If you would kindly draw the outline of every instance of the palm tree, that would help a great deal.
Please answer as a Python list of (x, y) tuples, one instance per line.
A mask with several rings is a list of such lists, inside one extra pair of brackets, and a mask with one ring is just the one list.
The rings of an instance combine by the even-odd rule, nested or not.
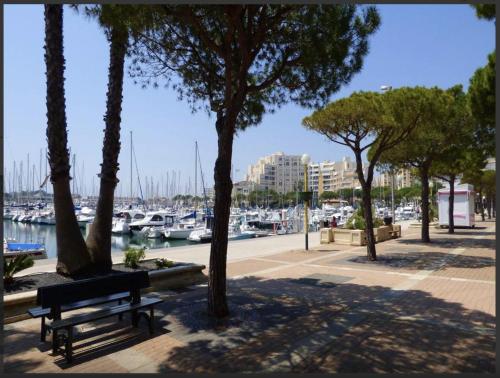
[(110, 60), (108, 72), (108, 84), (106, 114), (104, 116), (105, 126), (102, 152), (103, 156), (100, 175), (100, 187), (95, 219), (90, 229), (87, 239), (87, 244), (92, 260), (95, 269), (101, 271), (110, 271), (112, 266), (111, 251), (111, 237), (113, 210), (114, 192), (118, 182), (117, 173), (119, 169), (118, 159), (120, 151), (120, 135), (124, 66), (125, 57), (128, 43), (128, 30), (124, 6), (116, 5), (98, 5), (86, 8), (87, 15), (97, 18), (99, 23), (104, 29), (110, 45)]
[(48, 159), (50, 167), (50, 178), (53, 185), (54, 195), (54, 205), (56, 221), (57, 261), (57, 271), (62, 274), (73, 275), (89, 269), (91, 262), (89, 253), (77, 222), (70, 190), (70, 171), (69, 156), (67, 146), (67, 126), (65, 110), (64, 75), (63, 32), (63, 7), (59, 4), (45, 5), (45, 54), (47, 89), (46, 99), (47, 111), (47, 128), (46, 132), (48, 145)]

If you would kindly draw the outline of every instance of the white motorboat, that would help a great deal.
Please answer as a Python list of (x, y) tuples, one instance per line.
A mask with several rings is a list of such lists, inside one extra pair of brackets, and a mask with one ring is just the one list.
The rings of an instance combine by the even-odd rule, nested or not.
[(180, 223), (175, 226), (170, 228), (166, 228), (164, 231), (164, 236), (168, 239), (187, 239), (192, 232), (199, 230), (203, 230), (206, 228), (203, 226), (197, 226), (193, 223)]
[(129, 226), (131, 222), (138, 221), (144, 219), (145, 215), (142, 211), (138, 210), (123, 210), (116, 214), (117, 215), (113, 218), (112, 229), (112, 234), (130, 234), (130, 228)]
[(16, 215), (9, 210), (11, 209), (5, 209), (4, 212), (3, 218), (6, 219), (11, 219)]
[(201, 229), (192, 231), (188, 237), (187, 239), (192, 242), (205, 243), (210, 242), (212, 238), (212, 233), (211, 229), (203, 228)]
[(51, 212), (47, 212), (49, 213), (42, 213), (39, 218), (38, 221), (39, 224), (54, 225), (55, 225), (56, 221), (55, 220), (55, 215)]
[(80, 227), (82, 228), (86, 228), (86, 225), (93, 222), (95, 217), (96, 216), (79, 214), (78, 216), (77, 214), (77, 221)]
[(147, 228), (147, 233), (146, 231), (145, 236), (149, 239), (157, 239), (163, 237), (164, 227), (160, 226), (153, 226)]
[(164, 226), (168, 227), (172, 227), (174, 223), (175, 214), (170, 213), (163, 211), (158, 211), (152, 212), (146, 214), (145, 218), (138, 221), (131, 222), (129, 225), (130, 229), (135, 236), (147, 236), (142, 230), (146, 227)]

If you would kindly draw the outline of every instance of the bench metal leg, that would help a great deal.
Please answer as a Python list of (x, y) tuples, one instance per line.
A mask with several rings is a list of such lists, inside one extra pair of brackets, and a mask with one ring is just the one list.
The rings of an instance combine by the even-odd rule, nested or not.
[[(123, 319), (123, 315), (121, 312), (118, 316), (119, 321), (122, 321)], [(122, 304), (122, 300), (120, 298), (118, 301), (118, 305), (121, 305)]]
[(151, 335), (154, 333), (154, 329), (153, 325), (154, 319), (154, 310), (153, 306), (150, 307), (149, 322), (149, 331)]
[(52, 333), (52, 353), (55, 354), (56, 354), (59, 348), (59, 343), (58, 332), (57, 330), (53, 330)]
[(132, 323), (133, 327), (137, 328), (138, 327), (139, 315), (137, 310), (133, 310), (131, 315), (132, 319)]
[(45, 316), (42, 316), (41, 321), (41, 341), (44, 342), (46, 341), (46, 335), (47, 333)]
[(69, 327), (65, 330), (67, 330), (67, 336), (65, 342), (65, 354), (66, 360), (69, 364), (72, 360), (73, 354), (72, 341), (73, 343), (73, 327)]

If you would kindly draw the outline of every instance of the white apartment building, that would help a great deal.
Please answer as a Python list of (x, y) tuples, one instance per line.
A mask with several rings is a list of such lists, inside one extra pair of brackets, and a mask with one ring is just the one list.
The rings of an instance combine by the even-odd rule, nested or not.
[[(408, 187), (412, 186), (415, 182), (415, 178), (411, 174), (410, 169), (401, 169), (395, 174), (394, 179), (394, 188), (397, 190)], [(391, 183), (392, 175), (389, 173), (383, 173), (374, 178), (373, 185), (375, 187), (391, 187)]]
[[(309, 166), (308, 178), (310, 190), (319, 195), (326, 191), (336, 191), (342, 189), (352, 189), (360, 186), (356, 170), (356, 163), (349, 157), (343, 157), (341, 161), (336, 162), (332, 161), (326, 161), (319, 163), (311, 163)], [(366, 165), (364, 168), (365, 173), (366, 175)]]
[(255, 165), (249, 165), (247, 173), (246, 180), (255, 184), (260, 190), (274, 190), (279, 193), (285, 193), (295, 191), (299, 183), (304, 181), (304, 168), (301, 163), (301, 155), (287, 155), (282, 152), (276, 152), (276, 153), (260, 158)]

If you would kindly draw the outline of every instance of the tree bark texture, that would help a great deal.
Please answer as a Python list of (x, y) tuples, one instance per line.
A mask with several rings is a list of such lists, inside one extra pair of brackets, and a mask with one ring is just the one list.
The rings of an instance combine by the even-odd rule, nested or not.
[(479, 194), (478, 192), (479, 198), (479, 209), (482, 221), (485, 221), (484, 207), (484, 203), (483, 199), (482, 190), (479, 190)]
[(50, 176), (54, 192), (54, 206), (56, 222), (57, 262), (57, 271), (62, 274), (72, 275), (84, 272), (90, 267), (91, 260), (77, 221), (70, 189), (70, 172), (69, 155), (67, 147), (67, 126), (65, 110), (64, 75), (63, 36), (63, 10), (62, 5), (45, 5), (45, 54), (47, 89), (46, 97), (47, 113), (47, 128), (46, 133), (48, 145), (48, 159), (50, 167)]
[(108, 75), (107, 108), (104, 118), (105, 123), (104, 140), (102, 151), (103, 157), (100, 176), (100, 187), (95, 219), (91, 226), (87, 240), (87, 244), (95, 270), (105, 272), (111, 270), (112, 265), (111, 252), (111, 238), (114, 196), (115, 189), (118, 182), (117, 175), (119, 168), (118, 159), (120, 151), (120, 134), (124, 65), (125, 56), (127, 48), (127, 33), (112, 28), (110, 39), (110, 61)]
[(214, 225), (212, 233), (209, 268), (208, 291), (208, 311), (210, 315), (220, 318), (227, 316), (229, 313), (226, 296), (226, 271), (228, 226), (229, 220), (232, 187), (231, 174), (231, 168), (234, 128), (227, 124), (226, 118), (220, 111), (217, 116), (216, 125), (218, 136), (218, 154), (214, 170), (215, 192), (214, 215)]
[(429, 210), (429, 166), (425, 166), (420, 169), (422, 189), (421, 188), (422, 210), (421, 238), (423, 243), (430, 243), (429, 226), (430, 221)]
[(493, 218), (496, 218), (496, 196), (494, 193), (492, 196), (492, 214)]
[(448, 217), (449, 215), (449, 222), (448, 233), (453, 234), (454, 232), (454, 215), (453, 217), (454, 210), (454, 190), (455, 176), (451, 176), (450, 179), (449, 183), (450, 187)]
[(365, 221), (365, 230), (367, 241), (367, 256), (370, 261), (375, 261), (377, 258), (376, 254), (375, 239), (373, 229), (373, 217), (371, 203), (371, 188), (363, 185), (362, 190), (363, 203), (362, 203)]
[(488, 219), (490, 219), (492, 218), (491, 213), (492, 213), (491, 209), (492, 205), (491, 195), (488, 194), (486, 197), (486, 203), (487, 209)]

